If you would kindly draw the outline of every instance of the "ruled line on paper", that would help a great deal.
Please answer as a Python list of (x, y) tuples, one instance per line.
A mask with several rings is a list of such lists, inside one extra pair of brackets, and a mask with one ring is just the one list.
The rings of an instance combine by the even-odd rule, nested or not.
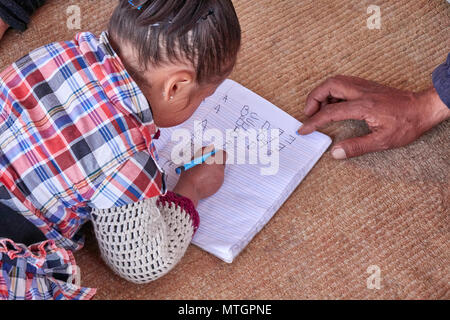
[[(273, 176), (261, 176), (260, 171), (260, 165), (239, 164), (232, 164), (226, 167), (225, 181), (221, 189), (213, 196), (200, 202), (197, 209), (200, 215), (200, 226), (193, 240), (194, 244), (229, 263), (236, 257), (272, 217), (320, 158), (331, 143), (330, 138), (317, 132), (307, 136), (295, 136), (295, 141), (280, 152), (280, 167), (278, 173)], [(214, 95), (206, 99), (188, 121), (177, 127), (163, 130), (160, 139), (155, 142), (159, 154), (162, 161), (169, 159), (174, 143), (170, 141), (172, 132), (178, 128), (185, 128), (193, 132), (193, 121), (207, 121), (208, 127), (223, 130), (235, 128), (236, 120), (242, 111), (255, 113), (254, 122), (263, 123), (270, 122), (271, 126), (282, 130), (287, 136), (293, 134), (300, 127), (301, 123), (259, 96), (231, 80), (227, 80), (218, 89)], [(169, 189), (174, 187), (178, 178), (167, 167), (162, 166), (168, 173), (168, 185)]]

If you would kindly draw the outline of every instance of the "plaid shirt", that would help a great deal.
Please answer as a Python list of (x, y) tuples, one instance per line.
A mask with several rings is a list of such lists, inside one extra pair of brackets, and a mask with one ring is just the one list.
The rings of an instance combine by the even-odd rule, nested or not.
[(64, 300), (68, 299), (73, 300), (83, 300), (90, 299), (96, 293), (96, 289), (80, 287), (78, 283), (80, 279), (79, 270), (77, 267), (72, 253), (62, 248), (58, 248), (52, 240), (50, 240), (27, 247), (21, 244), (17, 244), (8, 239), (0, 239), (0, 300)]
[(149, 103), (125, 69), (120, 59), (109, 44), (108, 36), (105, 31), (99, 38), (90, 33), (78, 33), (73, 41), (52, 43), (34, 51), (19, 60), (0, 74), (0, 201), (22, 214), (60, 248), (75, 250), (82, 248), (83, 239), (79, 232), (80, 227), (89, 219), (92, 208), (105, 209), (124, 205), (160, 195), (165, 193), (164, 175), (157, 163), (152, 140), (158, 131), (153, 121)]

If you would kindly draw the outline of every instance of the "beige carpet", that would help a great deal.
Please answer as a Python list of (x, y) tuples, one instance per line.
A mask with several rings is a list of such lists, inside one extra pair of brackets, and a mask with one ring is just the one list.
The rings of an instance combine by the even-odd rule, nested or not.
[[(446, 121), (408, 147), (366, 156), (347, 161), (333, 161), (328, 152), (271, 221), (231, 265), (224, 263), (194, 246), (190, 247), (182, 262), (169, 274), (156, 282), (141, 286), (129, 284), (116, 276), (102, 262), (94, 239), (89, 235), (86, 247), (75, 255), (82, 269), (82, 285), (99, 288), (95, 299), (341, 299), (450, 299), (449, 270), (449, 222), (450, 122)], [(236, 7), (243, 27), (243, 47), (237, 68), (232, 77), (301, 120), (306, 95), (326, 77), (337, 74), (356, 75), (404, 89), (424, 89), (431, 85), (431, 71), (444, 61), (450, 49), (450, 5), (444, 0), (361, 0), (237, 0)], [(0, 65), (1, 69), (31, 49), (52, 41), (70, 39), (74, 31), (66, 28), (66, 9), (69, 4), (80, 4), (82, 15), (82, 29), (97, 32), (103, 29), (115, 1), (64, 1), (48, 0), (48, 4), (35, 15), (28, 31), (23, 34), (9, 31), (0, 45)], [(360, 123), (350, 121), (333, 125), (323, 130), (337, 141), (366, 130)], [(366, 25), (368, 6), (374, 2), (382, 8), (382, 30), (369, 30)], [(375, 264), (381, 269), (381, 290), (367, 289), (367, 267)]]

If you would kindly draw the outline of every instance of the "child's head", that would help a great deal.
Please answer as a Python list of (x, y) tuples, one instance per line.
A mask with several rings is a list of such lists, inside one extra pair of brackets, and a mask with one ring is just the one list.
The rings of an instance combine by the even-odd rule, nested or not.
[(241, 31), (238, 19), (231, 0), (121, 0), (110, 21), (108, 29), (111, 43), (119, 55), (127, 70), (138, 84), (151, 105), (155, 123), (161, 127), (168, 127), (180, 124), (189, 118), (204, 99), (213, 93), (221, 82), (229, 76), (235, 64), (241, 41)]

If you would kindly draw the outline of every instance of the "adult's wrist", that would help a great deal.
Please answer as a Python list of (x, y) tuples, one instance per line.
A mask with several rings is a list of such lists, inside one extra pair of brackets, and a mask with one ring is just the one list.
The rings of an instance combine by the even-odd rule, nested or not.
[(447, 106), (441, 99), (439, 95), (434, 87), (433, 87), (422, 92), (417, 93), (416, 95), (419, 106), (424, 115), (424, 121), (426, 125), (426, 130), (427, 130), (450, 118), (450, 110)]

